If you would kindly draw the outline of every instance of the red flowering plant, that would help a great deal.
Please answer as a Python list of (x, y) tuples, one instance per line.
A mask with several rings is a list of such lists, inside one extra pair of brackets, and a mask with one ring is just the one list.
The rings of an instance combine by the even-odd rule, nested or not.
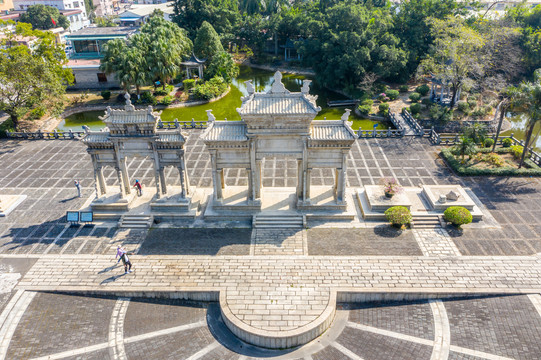
[(380, 184), (382, 185), (384, 192), (387, 197), (391, 197), (396, 194), (403, 192), (403, 187), (398, 183), (397, 179), (388, 177), (385, 177), (380, 179)]

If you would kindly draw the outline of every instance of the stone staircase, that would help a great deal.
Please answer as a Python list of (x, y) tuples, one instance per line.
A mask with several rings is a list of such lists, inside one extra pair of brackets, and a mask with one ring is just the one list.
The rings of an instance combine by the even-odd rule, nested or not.
[(119, 222), (119, 228), (137, 228), (146, 229), (150, 228), (154, 220), (152, 215), (122, 215)]
[(412, 228), (419, 229), (432, 229), (436, 228), (441, 227), (441, 224), (440, 219), (438, 215), (428, 214), (426, 215), (413, 215), (411, 225)]
[(296, 228), (303, 228), (305, 223), (303, 215), (293, 214), (261, 214), (253, 216), (252, 224), (254, 228), (263, 229), (273, 229)]

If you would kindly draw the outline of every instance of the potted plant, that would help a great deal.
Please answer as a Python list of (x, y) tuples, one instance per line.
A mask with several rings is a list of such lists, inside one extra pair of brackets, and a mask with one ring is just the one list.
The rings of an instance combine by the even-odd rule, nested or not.
[(386, 197), (388, 198), (392, 198), (395, 194), (398, 194), (402, 192), (403, 188), (398, 182), (395, 178), (382, 178), (380, 181), (381, 184)]

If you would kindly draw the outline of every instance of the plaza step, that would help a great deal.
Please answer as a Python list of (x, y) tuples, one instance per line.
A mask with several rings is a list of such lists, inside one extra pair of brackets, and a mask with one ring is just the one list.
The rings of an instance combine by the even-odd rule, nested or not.
[(152, 215), (123, 215), (119, 222), (119, 228), (138, 228), (149, 229), (152, 224), (154, 220)]
[(411, 226), (412, 228), (421, 229), (431, 229), (441, 227), (441, 223), (440, 218), (438, 215), (429, 214), (431, 215), (414, 215), (412, 218)]
[(282, 215), (267, 214), (263, 215), (255, 215), (253, 219), (253, 227), (262, 229), (285, 228), (302, 228), (304, 224), (304, 220), (302, 215), (292, 214)]

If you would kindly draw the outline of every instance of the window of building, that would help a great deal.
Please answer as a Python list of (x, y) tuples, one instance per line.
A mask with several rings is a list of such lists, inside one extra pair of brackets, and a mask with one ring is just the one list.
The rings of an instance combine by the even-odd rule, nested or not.
[(98, 51), (98, 46), (95, 40), (77, 40), (72, 42), (76, 53), (97, 53)]
[(78, 8), (79, 7), (79, 3), (76, 1), (77, 2), (73, 2), (73, 6), (74, 8)]
[(98, 82), (103, 83), (103, 82), (107, 82), (107, 78), (105, 73), (97, 73), (98, 81)]

